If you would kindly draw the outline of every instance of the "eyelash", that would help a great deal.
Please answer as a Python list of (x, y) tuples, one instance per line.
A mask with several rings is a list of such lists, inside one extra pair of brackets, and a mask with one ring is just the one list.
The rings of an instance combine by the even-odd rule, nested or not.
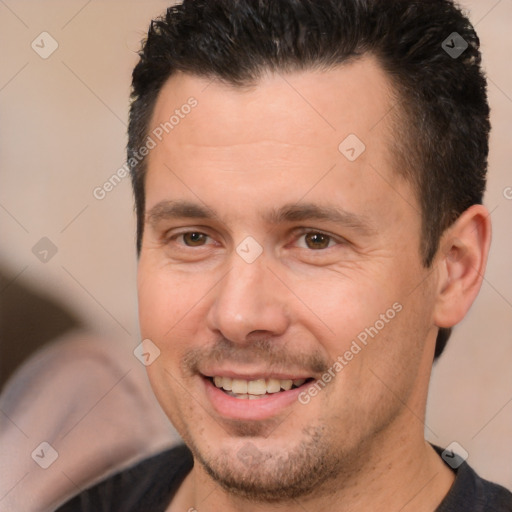
[[(321, 235), (326, 237), (329, 239), (329, 243), (334, 242), (337, 246), (347, 242), (339, 237), (338, 237), (323, 231), (304, 228), (299, 228), (294, 237), (295, 243), (301, 238), (307, 235)], [(173, 242), (187, 234), (200, 234), (205, 236), (211, 240), (211, 236), (199, 230), (191, 230), (182, 232), (173, 235), (168, 238), (168, 242)], [(332, 248), (334, 246), (328, 246), (327, 248), (321, 249), (311, 249), (307, 247), (299, 247), (300, 249), (304, 249), (313, 252), (322, 252)], [(205, 245), (195, 246), (189, 246), (184, 243), (180, 243), (179, 245), (188, 249), (193, 249), (201, 247), (205, 247)]]

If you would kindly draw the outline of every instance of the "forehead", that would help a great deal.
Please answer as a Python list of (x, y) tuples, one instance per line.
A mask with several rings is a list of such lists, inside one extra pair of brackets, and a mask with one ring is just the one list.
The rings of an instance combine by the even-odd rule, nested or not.
[(295, 202), (306, 196), (309, 202), (321, 202), (321, 198), (328, 196), (331, 203), (367, 211), (370, 203), (376, 207), (397, 201), (396, 189), (408, 186), (399, 181), (398, 173), (394, 172), (394, 159), (389, 149), (389, 141), (392, 136), (389, 119), (393, 105), (390, 82), (376, 60), (369, 56), (325, 71), (313, 70), (290, 73), (267, 73), (250, 87), (237, 87), (216, 80), (180, 73), (171, 76), (159, 93), (148, 134), (157, 142), (148, 157), (148, 174), (146, 178), (147, 209), (164, 200), (186, 197), (199, 202), (225, 202), (211, 206), (243, 210), (252, 202), (259, 213), (266, 202), (271, 207)]
[(157, 99), (151, 124), (152, 128), (164, 125), (175, 111), (183, 107), (191, 97), (197, 99), (197, 106), (187, 117), (187, 129), (175, 125), (169, 133), (163, 133), (176, 145), (197, 143), (203, 146), (217, 147), (255, 142), (256, 138), (273, 142), (293, 143), (307, 145), (337, 143), (344, 135), (355, 133), (363, 140), (375, 146), (386, 127), (385, 119), (392, 106), (392, 88), (389, 80), (375, 58), (368, 55), (358, 60), (326, 70), (309, 70), (291, 73), (277, 72), (264, 74), (252, 85), (241, 87), (225, 83), (219, 80), (200, 77), (179, 72), (171, 76), (164, 85)]

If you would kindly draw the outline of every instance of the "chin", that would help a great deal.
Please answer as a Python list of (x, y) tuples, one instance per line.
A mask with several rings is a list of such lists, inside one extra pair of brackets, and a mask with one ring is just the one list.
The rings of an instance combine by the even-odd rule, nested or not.
[(334, 453), (329, 441), (324, 436), (322, 427), (310, 428), (298, 432), (301, 437), (291, 442), (284, 439), (247, 438), (229, 439), (224, 442), (205, 442), (195, 443), (187, 436), (186, 442), (206, 474), (230, 494), (255, 502), (270, 503), (283, 502), (320, 493), (325, 494), (330, 485), (339, 474), (339, 457)]

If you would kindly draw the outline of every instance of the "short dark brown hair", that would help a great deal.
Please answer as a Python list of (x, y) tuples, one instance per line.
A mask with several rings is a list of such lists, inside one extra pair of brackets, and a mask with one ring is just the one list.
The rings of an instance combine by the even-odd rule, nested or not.
[[(263, 71), (287, 71), (331, 68), (367, 54), (375, 56), (392, 81), (397, 102), (391, 145), (396, 161), (396, 170), (412, 183), (420, 205), (422, 220), (421, 254), (424, 266), (430, 266), (437, 252), (442, 233), (472, 204), (481, 204), (485, 189), (490, 125), (485, 76), (482, 71), (478, 37), (464, 12), (451, 0), (184, 0), (181, 4), (170, 7), (162, 17), (152, 21), (133, 74), (127, 155), (130, 164), (137, 216), (137, 249), (140, 253), (144, 226), (146, 159), (138, 157), (138, 151), (145, 143), (155, 103), (162, 86), (177, 70), (203, 77), (218, 78), (237, 87), (257, 83)], [(440, 355), (450, 334), (450, 329), (440, 329), (436, 345), (436, 358)]]

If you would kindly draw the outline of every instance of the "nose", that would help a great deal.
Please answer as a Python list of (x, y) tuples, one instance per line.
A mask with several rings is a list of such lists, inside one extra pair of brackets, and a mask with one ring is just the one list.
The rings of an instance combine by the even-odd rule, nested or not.
[(218, 332), (225, 338), (235, 343), (247, 345), (254, 336), (275, 337), (282, 335), (287, 329), (289, 325), (288, 305), (286, 301), (286, 294), (282, 285), (268, 267), (263, 255), (253, 262), (248, 264), (234, 252), (231, 269), (214, 290), (215, 295), (207, 316), (207, 322), (210, 329)]

